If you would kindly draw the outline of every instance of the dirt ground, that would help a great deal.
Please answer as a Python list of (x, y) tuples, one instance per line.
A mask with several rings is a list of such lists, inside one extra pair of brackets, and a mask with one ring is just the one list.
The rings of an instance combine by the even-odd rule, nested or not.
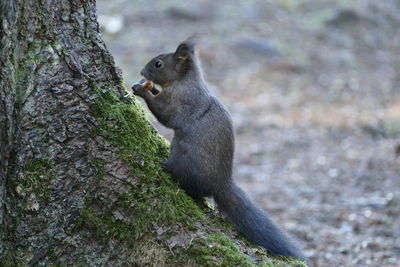
[[(227, 107), (232, 115), (236, 132), (236, 153), (234, 175), (241, 187), (281, 225), (298, 239), (306, 254), (316, 266), (398, 266), (400, 259), (400, 3), (396, 0), (313, 1), (305, 0), (233, 1), (164, 1), (98, 0), (100, 24), (108, 47), (122, 70), (127, 86), (138, 79), (141, 67), (153, 56), (174, 50), (178, 43), (193, 34), (201, 34), (198, 51), (210, 89)], [(171, 132), (154, 123), (164, 136), (171, 139)]]

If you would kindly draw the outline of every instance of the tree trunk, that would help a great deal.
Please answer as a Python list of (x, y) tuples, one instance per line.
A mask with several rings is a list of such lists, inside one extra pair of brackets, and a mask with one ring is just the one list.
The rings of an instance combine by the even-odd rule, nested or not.
[(246, 241), (237, 241), (234, 234), (211, 209), (197, 205), (179, 189), (161, 169), (161, 163), (167, 156), (168, 146), (145, 119), (142, 109), (136, 100), (122, 98), (125, 91), (118, 71), (99, 34), (95, 11), (95, 0), (54, 0), (44, 1), (2, 0), (0, 18), (0, 69), (1, 73), (0, 110), (0, 266), (39, 265), (44, 266), (57, 264), (94, 266), (193, 265), (250, 265), (254, 263), (281, 263), (278, 259), (271, 260), (260, 250), (249, 247)]

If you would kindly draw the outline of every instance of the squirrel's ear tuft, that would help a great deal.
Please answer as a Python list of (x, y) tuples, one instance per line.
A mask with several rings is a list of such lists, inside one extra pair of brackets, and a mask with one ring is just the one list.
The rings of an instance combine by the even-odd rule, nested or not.
[(194, 55), (194, 43), (189, 41), (185, 41), (179, 45), (174, 54), (174, 58), (177, 60), (185, 60)]
[(174, 58), (176, 62), (176, 67), (178, 71), (183, 71), (188, 69), (194, 61), (193, 58), (195, 54), (195, 36), (192, 36), (178, 46), (174, 54)]

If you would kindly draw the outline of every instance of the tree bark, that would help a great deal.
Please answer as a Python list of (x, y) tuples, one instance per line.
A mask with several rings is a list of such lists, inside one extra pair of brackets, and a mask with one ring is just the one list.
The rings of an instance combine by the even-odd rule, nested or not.
[[(54, 264), (99, 266), (188, 265), (250, 265), (254, 263), (281, 263), (280, 259), (269, 259), (262, 251), (249, 247), (246, 241), (236, 241), (234, 232), (208, 208), (201, 208), (182, 192), (161, 169), (161, 163), (167, 156), (168, 146), (147, 122), (136, 99), (122, 97), (125, 93), (120, 73), (102, 41), (95, 13), (95, 0), (53, 0), (45, 1), (1, 0), (0, 20), (0, 71), (1, 75), (0, 110), (0, 266), (37, 265), (45, 266)], [(296, 261), (285, 260), (290, 264)]]

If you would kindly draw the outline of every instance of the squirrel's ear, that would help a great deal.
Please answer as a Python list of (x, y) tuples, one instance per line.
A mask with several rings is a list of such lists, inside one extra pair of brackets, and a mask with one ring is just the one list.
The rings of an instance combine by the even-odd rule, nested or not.
[(177, 48), (174, 54), (174, 58), (176, 61), (177, 65), (177, 70), (179, 71), (182, 67), (190, 58), (194, 56), (195, 51), (194, 50), (195, 45), (192, 39), (190, 39), (180, 44)]
[(179, 45), (174, 54), (174, 58), (177, 60), (185, 60), (191, 56), (194, 55), (194, 44), (191, 42), (184, 42)]

